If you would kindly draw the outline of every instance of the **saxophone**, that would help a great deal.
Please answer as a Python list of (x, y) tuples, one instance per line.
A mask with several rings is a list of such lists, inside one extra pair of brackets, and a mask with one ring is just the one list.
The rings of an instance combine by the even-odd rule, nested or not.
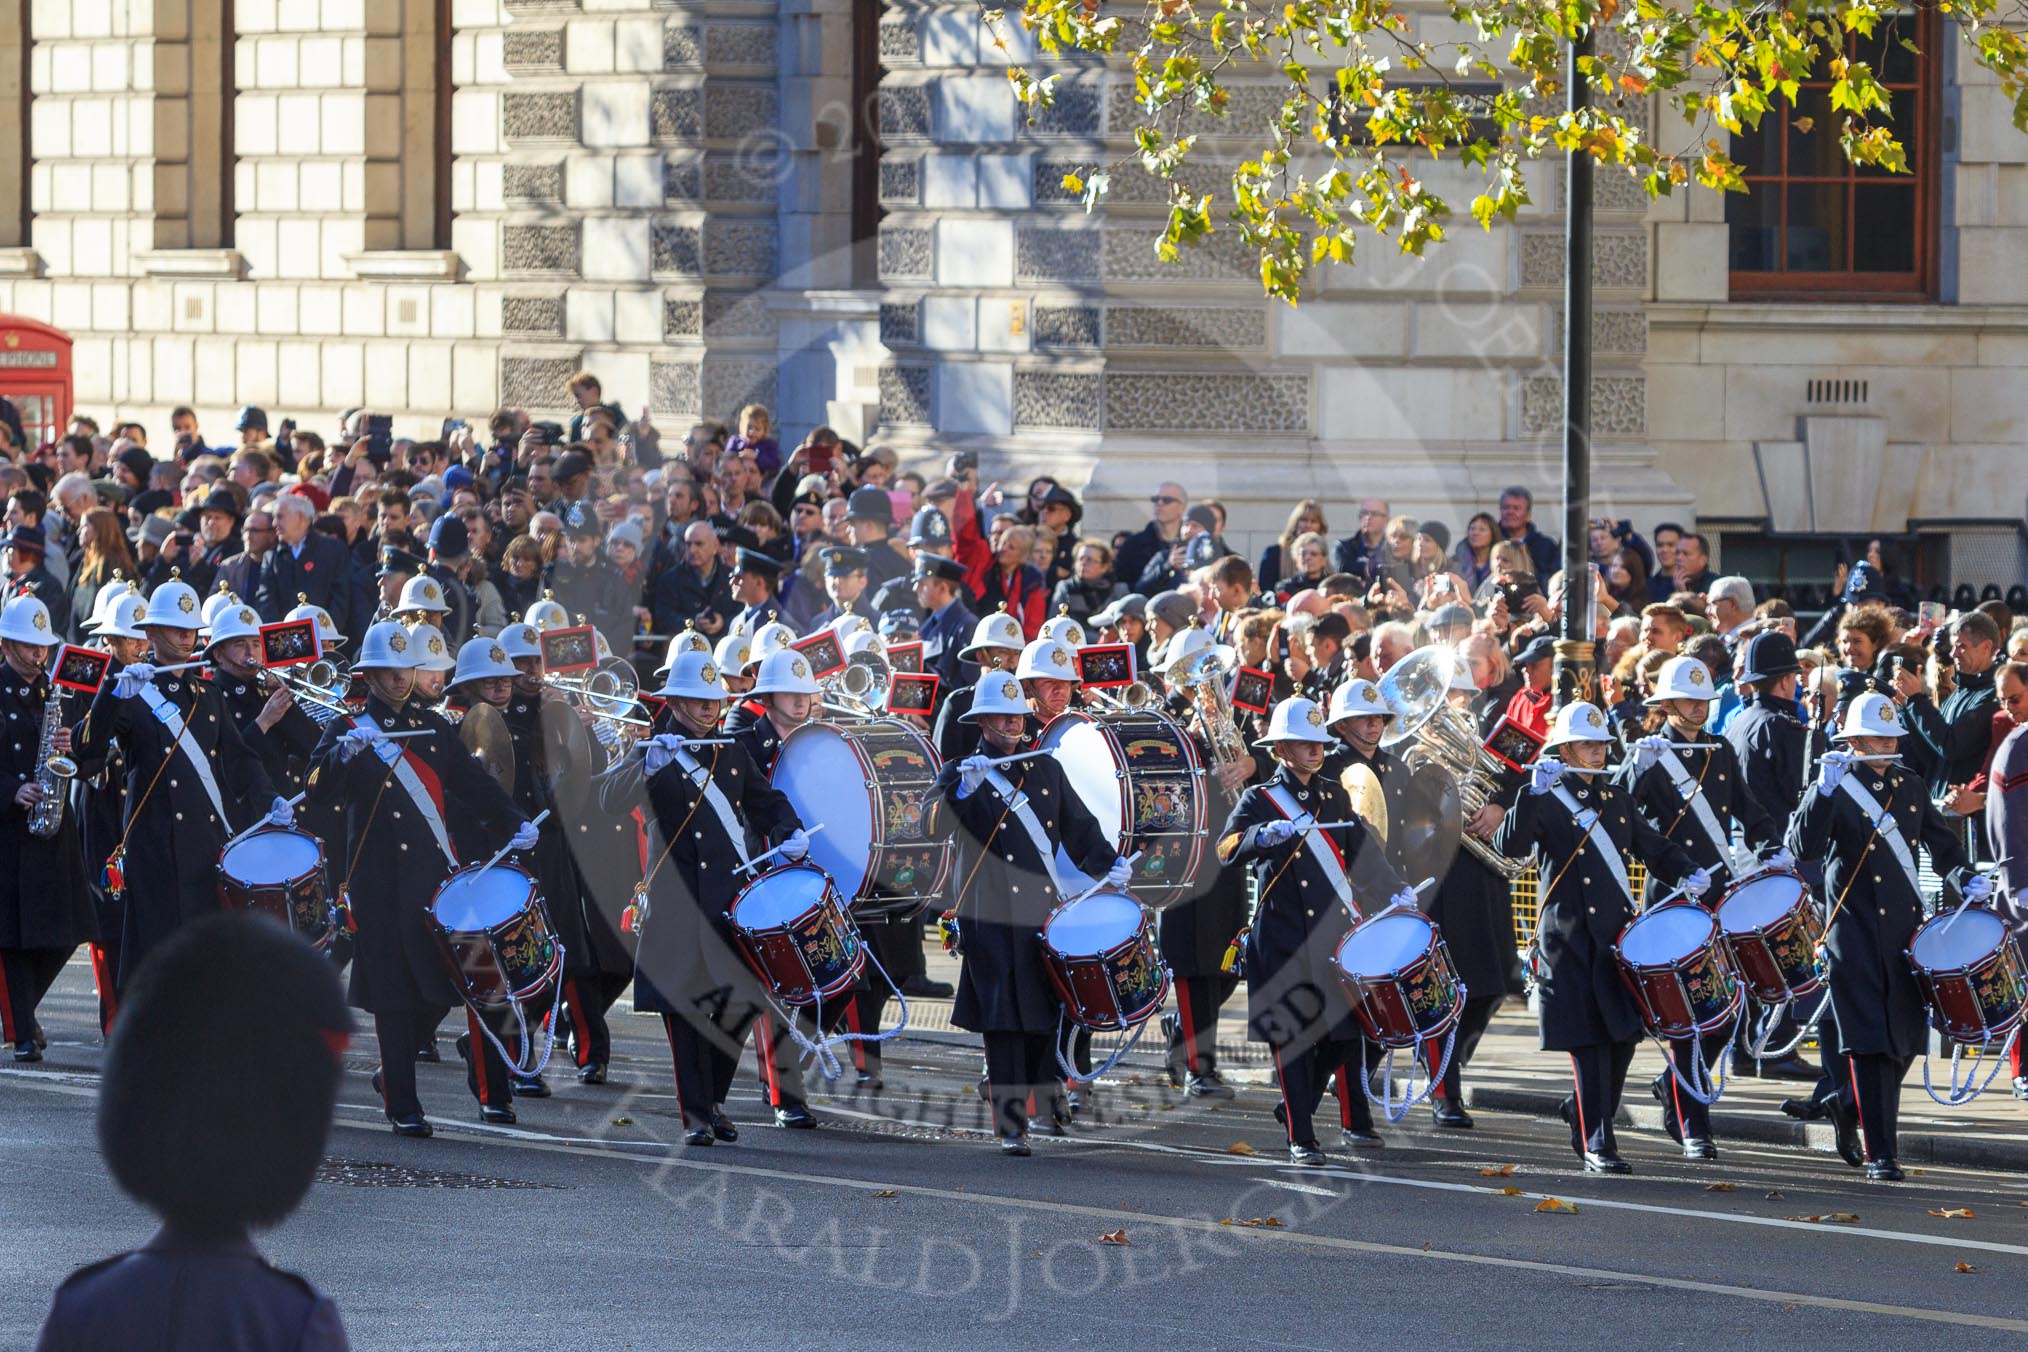
[(54, 837), (61, 827), (70, 782), (77, 773), (76, 763), (68, 757), (57, 754), (54, 749), (55, 737), (62, 727), (63, 688), (53, 685), (45, 703), (41, 735), (37, 754), (38, 768), (36, 782), (42, 793), (29, 814), (27, 826), (31, 835), (42, 840)]

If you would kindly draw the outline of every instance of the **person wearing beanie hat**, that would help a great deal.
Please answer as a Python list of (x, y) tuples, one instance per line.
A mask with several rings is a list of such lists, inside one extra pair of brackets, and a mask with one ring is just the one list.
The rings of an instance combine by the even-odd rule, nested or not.
[(1585, 1174), (1624, 1174), (1632, 1171), (1617, 1153), (1614, 1125), (1627, 1073), (1644, 1030), (1640, 1011), (1622, 978), (1614, 947), (1637, 911), (1623, 862), (1629, 854), (1647, 864), (1651, 886), (1681, 887), (1694, 901), (1711, 882), (1687, 852), (1648, 825), (1626, 792), (1605, 774), (1614, 736), (1598, 707), (1579, 700), (1561, 708), (1521, 793), (1494, 834), (1492, 847), (1508, 857), (1537, 859), (1542, 898), (1533, 961), (1541, 969), (1539, 1024), (1541, 1049), (1570, 1054), (1575, 1088), (1562, 1113)]
[(81, 1268), (58, 1287), (37, 1346), (52, 1349), (136, 1346), (138, 1340), (189, 1348), (289, 1347), (304, 1352), (336, 1352), (349, 1344), (335, 1304), (304, 1278), (271, 1265), (254, 1247), (248, 1232), (277, 1225), (302, 1203), (324, 1159), (352, 1024), (330, 961), (270, 921), (247, 915), (214, 915), (193, 923), (163, 948), (132, 989), (128, 1008), (110, 1042), (98, 1091), (97, 1143), (119, 1189), (161, 1218), (162, 1227), (146, 1246)]
[(1249, 1040), (1268, 1044), (1279, 1072), (1282, 1099), (1276, 1115), (1286, 1129), (1290, 1163), (1313, 1167), (1327, 1162), (1313, 1127), (1313, 1116), (1330, 1076), (1358, 1063), (1358, 1031), (1348, 1005), (1320, 998), (1336, 980), (1331, 956), (1359, 913), (1372, 914), (1391, 906), (1414, 908), (1416, 900), (1356, 813), (1344, 787), (1321, 771), (1333, 740), (1326, 724), (1326, 710), (1299, 696), (1275, 705), (1266, 734), (1256, 742), (1276, 763), (1273, 776), (1241, 793), (1215, 837), (1217, 859), (1222, 868), (1253, 873), (1259, 897), (1245, 942)]

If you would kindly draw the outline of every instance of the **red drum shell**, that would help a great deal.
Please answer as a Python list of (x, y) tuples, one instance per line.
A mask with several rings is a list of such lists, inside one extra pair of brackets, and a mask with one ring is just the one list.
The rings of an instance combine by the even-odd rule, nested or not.
[(1650, 1034), (1678, 1040), (1726, 1027), (1737, 1014), (1744, 996), (1720, 945), (1717, 919), (1699, 905), (1685, 902), (1659, 906), (1641, 913), (1623, 929), (1613, 949), (1625, 981)]
[(260, 913), (284, 925), (321, 951), (329, 949), (337, 934), (337, 915), (329, 893), (323, 845), (314, 835), (293, 827), (267, 827), (250, 834), (223, 849), (216, 868), (221, 903), (226, 909)]
[[(1446, 1036), (1461, 1018), (1464, 1001), (1455, 969), (1436, 923), (1416, 912), (1388, 909), (1360, 922), (1340, 940), (1332, 958), (1359, 1025), (1368, 1038), (1390, 1049), (1410, 1048)], [(1368, 960), (1378, 953), (1379, 963)], [(1386, 971), (1373, 970), (1384, 963)]]
[(450, 969), (455, 990), (470, 1004), (494, 1008), (539, 1002), (561, 978), (564, 951), (552, 932), (534, 877), (516, 865), (472, 865), (452, 873), (439, 888), (425, 914), (429, 928)]
[(1116, 891), (1100, 891), (1057, 906), (1045, 923), (1040, 936), (1047, 971), (1072, 1023), (1095, 1032), (1119, 1031), (1140, 1024), (1159, 1010), (1169, 989), (1169, 971), (1160, 956), (1150, 921), (1136, 898)]
[(744, 887), (727, 914), (741, 955), (773, 996), (788, 1005), (801, 1007), (832, 999), (852, 988), (865, 968), (866, 955), (862, 938), (833, 881), (818, 868), (797, 863), (768, 873)]

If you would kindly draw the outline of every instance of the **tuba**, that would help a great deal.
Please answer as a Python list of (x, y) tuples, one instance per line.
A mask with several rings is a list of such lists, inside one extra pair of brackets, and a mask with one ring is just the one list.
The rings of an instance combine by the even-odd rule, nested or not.
[(1450, 703), (1449, 692), (1459, 658), (1453, 648), (1430, 644), (1407, 655), (1379, 680), (1379, 690), (1396, 714), (1380, 744), (1390, 749), (1409, 742), (1399, 753), (1412, 773), (1431, 767), (1446, 774), (1455, 786), (1459, 820), (1434, 824), (1445, 833), (1458, 830), (1461, 844), (1507, 880), (1529, 873), (1531, 862), (1502, 855), (1485, 842), (1459, 829), (1489, 802), (1506, 767), (1483, 748), (1474, 723)]
[(1244, 737), (1238, 730), (1229, 697), (1230, 684), (1238, 663), (1237, 653), (1231, 647), (1213, 644), (1179, 671), (1172, 671), (1170, 681), (1187, 699), (1196, 715), (1214, 767), (1222, 767), (1247, 755)]

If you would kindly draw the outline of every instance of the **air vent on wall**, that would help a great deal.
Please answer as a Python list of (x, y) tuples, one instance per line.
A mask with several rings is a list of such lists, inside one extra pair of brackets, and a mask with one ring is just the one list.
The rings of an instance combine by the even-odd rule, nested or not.
[(1865, 404), (1868, 400), (1868, 381), (1843, 379), (1812, 379), (1807, 382), (1807, 401), (1811, 404)]

